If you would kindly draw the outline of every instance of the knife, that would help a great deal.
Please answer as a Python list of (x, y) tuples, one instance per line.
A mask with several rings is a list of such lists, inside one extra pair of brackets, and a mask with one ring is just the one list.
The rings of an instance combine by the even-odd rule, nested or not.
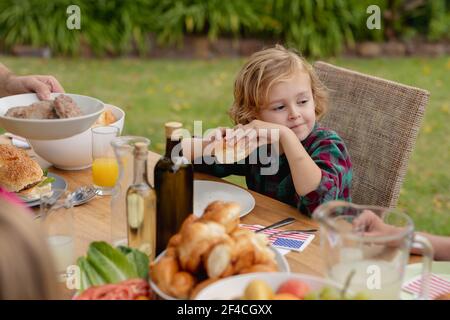
[(266, 227), (259, 229), (258, 229), (253, 232), (258, 233), (271, 228), (278, 228), (283, 226), (288, 225), (296, 221), (296, 219), (291, 217), (292, 218), (287, 218), (270, 225)]

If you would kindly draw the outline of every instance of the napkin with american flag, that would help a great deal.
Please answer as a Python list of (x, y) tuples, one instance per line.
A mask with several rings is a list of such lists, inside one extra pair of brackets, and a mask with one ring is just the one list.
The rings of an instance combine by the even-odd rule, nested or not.
[[(430, 299), (434, 299), (443, 294), (450, 292), (450, 282), (443, 278), (435, 274), (430, 274), (430, 282), (429, 295)], [(403, 290), (412, 294), (418, 295), (421, 291), (422, 277), (420, 274), (403, 285)]]
[[(310, 243), (314, 238), (314, 234), (308, 233), (297, 232), (289, 234), (272, 235), (282, 230), (278, 229), (267, 229), (261, 232), (267, 236), (271, 245), (277, 248), (291, 250), (300, 252), (304, 250)], [(241, 224), (241, 227), (251, 230), (258, 230), (264, 227), (260, 225), (251, 225)]]

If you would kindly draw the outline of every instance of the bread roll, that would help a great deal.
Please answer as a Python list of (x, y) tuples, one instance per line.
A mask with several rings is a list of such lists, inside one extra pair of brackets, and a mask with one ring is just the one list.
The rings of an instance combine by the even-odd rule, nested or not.
[(40, 182), (43, 176), (43, 172), (38, 163), (30, 158), (26, 152), (11, 145), (1, 144), (0, 147), (0, 186), (10, 192), (17, 192), (29, 186)]
[(239, 203), (232, 202), (214, 201), (207, 206), (201, 218), (202, 221), (213, 221), (218, 223), (224, 226), (227, 233), (231, 233), (234, 229), (238, 227), (241, 209)]
[(216, 244), (224, 240), (228, 236), (225, 231), (225, 227), (215, 222), (207, 221), (209, 222), (194, 222), (186, 226), (181, 232), (182, 237), (179, 246), (177, 247), (177, 251), (180, 263), (182, 269), (193, 273), (197, 272), (199, 266), (200, 266), (202, 255), (210, 251), (210, 248)]
[(189, 298), (190, 294), (193, 289), (195, 284), (195, 280), (194, 278), (190, 273), (181, 271), (182, 272), (177, 272), (173, 277), (169, 290), (169, 294), (177, 298), (181, 299), (185, 299)]
[(94, 125), (95, 126), (107, 126), (117, 121), (117, 120), (111, 110), (107, 109), (106, 110), (102, 112), (97, 120)]
[(250, 141), (246, 138), (242, 138), (236, 143), (232, 146), (228, 145), (227, 141), (224, 139), (214, 142), (213, 148), (213, 152), (214, 156), (219, 163), (226, 164), (236, 163), (248, 157), (251, 152), (258, 144), (254, 141)]
[(209, 278), (217, 278), (224, 277), (228, 276), (232, 274), (234, 269), (232, 263), (235, 258), (235, 254), (234, 249), (235, 248), (234, 243), (230, 237), (227, 241), (218, 244), (214, 246), (206, 256), (205, 263), (205, 269), (207, 273)]
[(170, 294), (169, 291), (171, 284), (175, 274), (179, 271), (179, 268), (176, 257), (170, 256), (164, 256), (156, 263), (152, 263), (150, 266), (150, 275), (152, 280), (156, 283), (159, 288), (168, 294)]

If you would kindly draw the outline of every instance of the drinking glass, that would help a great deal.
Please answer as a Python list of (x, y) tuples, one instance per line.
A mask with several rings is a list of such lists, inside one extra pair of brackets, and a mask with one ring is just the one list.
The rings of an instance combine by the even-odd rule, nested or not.
[(112, 126), (103, 126), (92, 128), (92, 151), (93, 163), (92, 167), (93, 183), (98, 189), (98, 195), (111, 195), (115, 184), (117, 180), (119, 171), (118, 166), (111, 143), (111, 141), (119, 135), (119, 128)]
[(67, 274), (67, 268), (75, 263), (74, 242), (74, 228), (72, 194), (66, 190), (60, 189), (53, 189), (51, 194), (41, 195), (40, 204), (40, 208), (41, 222), (45, 230), (49, 247), (53, 258), (58, 279), (61, 282), (65, 281)]

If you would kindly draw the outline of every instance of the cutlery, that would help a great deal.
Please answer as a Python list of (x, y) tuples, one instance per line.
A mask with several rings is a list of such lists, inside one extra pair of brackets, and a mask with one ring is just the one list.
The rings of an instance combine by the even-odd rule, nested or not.
[(271, 228), (278, 228), (283, 226), (288, 225), (296, 221), (294, 218), (288, 218), (274, 223), (266, 227), (259, 229), (258, 229), (253, 232), (258, 233)]
[(85, 203), (89, 201), (95, 197), (98, 193), (98, 188), (97, 188), (93, 186), (82, 186), (74, 191), (72, 194), (72, 202), (73, 206), (77, 206)]
[[(98, 193), (98, 188), (97, 188), (93, 186), (82, 186), (77, 189), (71, 193), (71, 205), (76, 206), (78, 206), (83, 204), (93, 199)], [(33, 219), (37, 219), (41, 218), (41, 214), (37, 214)]]

